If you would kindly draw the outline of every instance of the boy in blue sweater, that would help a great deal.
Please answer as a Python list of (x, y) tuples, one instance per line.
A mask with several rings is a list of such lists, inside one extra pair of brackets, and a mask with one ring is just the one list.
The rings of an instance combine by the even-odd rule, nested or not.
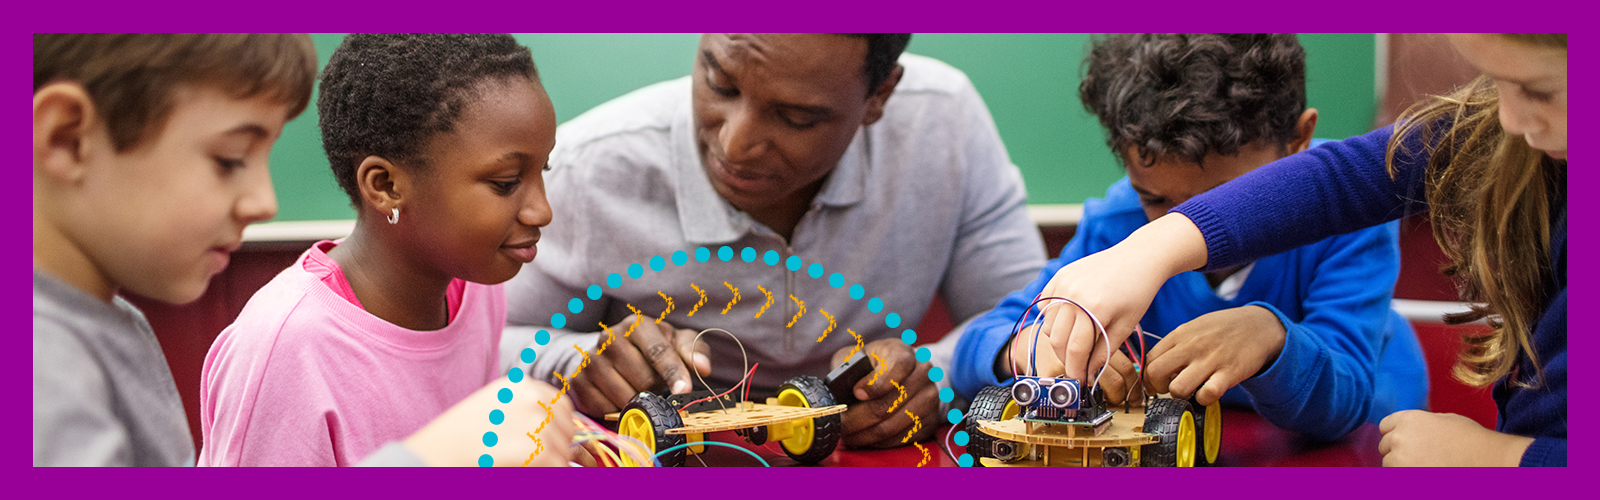
[[(1142, 368), (1148, 389), (1209, 404), (1219, 401), (1249, 405), (1275, 425), (1326, 440), (1337, 439), (1367, 421), (1375, 422), (1394, 411), (1424, 407), (1427, 383), (1420, 347), (1408, 323), (1389, 308), (1398, 269), (1397, 226), (1392, 223), (1330, 238), (1277, 255), (1223, 270), (1181, 273), (1164, 283), (1139, 325), (1157, 341), (1149, 350)], [(1318, 111), (1306, 108), (1304, 53), (1293, 34), (1125, 34), (1097, 40), (1089, 55), (1079, 98), (1108, 130), (1108, 143), (1127, 169), (1128, 176), (1110, 187), (1104, 200), (1088, 200), (1074, 238), (1026, 289), (1014, 293), (969, 326), (957, 346), (952, 373), (954, 387), (970, 398), (985, 386), (998, 385), (1030, 364), (1027, 338), (1012, 349), (1012, 325), (1062, 266), (1112, 246), (1181, 202), (1268, 163), (1311, 147)], [(1117, 351), (1099, 383), (1113, 403), (1134, 394), (1134, 362)], [(1061, 373), (1063, 368), (1042, 334), (1035, 363), (1041, 374)]]

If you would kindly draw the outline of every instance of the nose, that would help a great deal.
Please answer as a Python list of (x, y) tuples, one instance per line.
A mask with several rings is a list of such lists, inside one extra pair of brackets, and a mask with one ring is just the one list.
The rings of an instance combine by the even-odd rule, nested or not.
[(526, 195), (517, 216), (518, 222), (528, 226), (543, 227), (551, 223), (553, 219), (553, 213), (546, 196), (542, 176), (537, 184), (537, 189), (530, 189)]
[(1520, 95), (1520, 90), (1502, 88), (1499, 94), (1499, 108), (1498, 113), (1502, 128), (1506, 134), (1514, 136), (1523, 136), (1535, 134), (1542, 131), (1543, 125), (1532, 108), (1532, 104), (1524, 97)]
[(246, 224), (264, 221), (271, 219), (276, 215), (278, 208), (270, 174), (266, 167), (254, 170), (245, 180), (244, 192), (236, 201), (234, 209), (235, 218)]
[(728, 161), (732, 163), (740, 163), (761, 157), (767, 151), (767, 141), (755, 112), (742, 105), (734, 105), (725, 115), (725, 119), (719, 132), (719, 139)]

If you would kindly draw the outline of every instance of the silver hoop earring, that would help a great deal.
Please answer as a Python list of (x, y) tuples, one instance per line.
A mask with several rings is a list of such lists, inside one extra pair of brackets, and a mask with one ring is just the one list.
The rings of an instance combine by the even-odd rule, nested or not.
[(391, 224), (397, 224), (399, 218), (400, 212), (398, 208), (392, 208), (391, 216), (387, 217), (387, 222)]

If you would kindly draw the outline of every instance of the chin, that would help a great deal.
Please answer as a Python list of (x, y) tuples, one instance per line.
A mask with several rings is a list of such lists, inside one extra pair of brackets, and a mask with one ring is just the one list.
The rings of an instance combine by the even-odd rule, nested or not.
[(496, 268), (486, 273), (469, 278), (463, 277), (464, 280), (485, 285), (494, 285), (506, 282), (513, 278), (520, 272), (522, 265), (506, 258), (507, 261), (511, 262), (509, 268), (501, 267), (505, 265), (497, 263)]
[(767, 207), (777, 198), (777, 194), (760, 193), (762, 194), (735, 192), (730, 190), (729, 192), (721, 193), (722, 198), (737, 209), (744, 212), (750, 212), (760, 210)]
[(152, 299), (176, 305), (184, 305), (195, 301), (203, 296), (209, 285), (209, 277), (203, 281), (165, 284), (156, 289), (145, 289), (125, 286), (124, 290)]

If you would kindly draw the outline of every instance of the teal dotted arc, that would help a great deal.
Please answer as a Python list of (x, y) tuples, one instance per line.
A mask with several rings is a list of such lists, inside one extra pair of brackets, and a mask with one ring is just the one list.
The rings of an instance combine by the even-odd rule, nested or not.
[[(835, 289), (845, 288), (846, 281), (839, 271), (828, 275), (821, 263), (813, 262), (808, 265), (796, 254), (783, 259), (776, 251), (768, 250), (764, 254), (748, 246), (737, 252), (737, 257), (745, 263), (760, 263), (769, 266), (782, 265), (790, 271), (801, 272), (813, 279), (826, 279), (829, 286)], [(713, 257), (722, 262), (734, 262), (735, 250), (728, 246), (722, 246), (713, 251), (710, 247), (698, 247), (693, 252), (693, 260), (700, 263), (710, 263)], [(585, 307), (584, 298), (597, 302), (603, 295), (603, 289), (597, 284), (588, 286), (583, 297), (572, 297), (567, 304), (567, 311), (578, 315)], [(625, 269), (627, 278), (635, 280), (643, 278), (646, 266), (634, 262)], [(653, 256), (646, 260), (650, 271), (659, 272), (664, 270), (669, 259), (659, 256)], [(680, 267), (688, 264), (690, 254), (682, 249), (670, 254), (670, 263)], [(852, 300), (861, 300), (867, 295), (862, 284), (852, 284), (846, 292)], [(892, 329), (901, 327), (902, 317), (893, 311), (884, 314), (885, 325)], [(605, 285), (613, 290), (623, 285), (623, 274), (611, 273), (605, 277)], [(879, 297), (872, 297), (867, 304), (868, 311), (875, 314), (884, 313), (885, 304)], [(549, 325), (558, 329), (566, 327), (567, 319), (563, 313), (558, 312), (551, 315)], [(508, 381), (519, 384), (526, 376), (521, 368), (515, 367), (507, 371)], [(518, 354), (522, 363), (531, 363), (538, 357), (534, 348), (525, 348)], [(906, 345), (914, 345), (918, 336), (914, 330), (908, 328), (902, 331), (900, 338)], [(498, 435), (492, 431), (483, 434), (482, 445), (493, 448), (498, 442)], [(929, 381), (937, 383), (943, 379), (944, 373), (942, 368), (935, 366), (928, 371)], [(506, 419), (503, 410), (493, 409), (488, 416), (492, 424), (499, 425)], [(551, 337), (547, 330), (537, 330), (534, 341), (541, 346), (547, 345)], [(915, 351), (918, 362), (931, 361), (931, 351), (923, 346)], [(954, 398), (954, 392), (948, 387), (939, 390), (939, 400), (949, 404)], [(501, 389), (497, 395), (502, 405), (514, 399), (511, 389)], [(958, 409), (952, 409), (947, 415), (949, 422), (955, 424), (960, 422), (963, 413)], [(486, 453), (479, 456), (479, 465), (483, 467), (493, 466), (493, 457)], [(958, 464), (964, 467), (972, 466), (974, 458), (965, 452), (958, 460)], [(967, 438), (966, 431), (957, 432), (956, 441), (963, 446)]]

